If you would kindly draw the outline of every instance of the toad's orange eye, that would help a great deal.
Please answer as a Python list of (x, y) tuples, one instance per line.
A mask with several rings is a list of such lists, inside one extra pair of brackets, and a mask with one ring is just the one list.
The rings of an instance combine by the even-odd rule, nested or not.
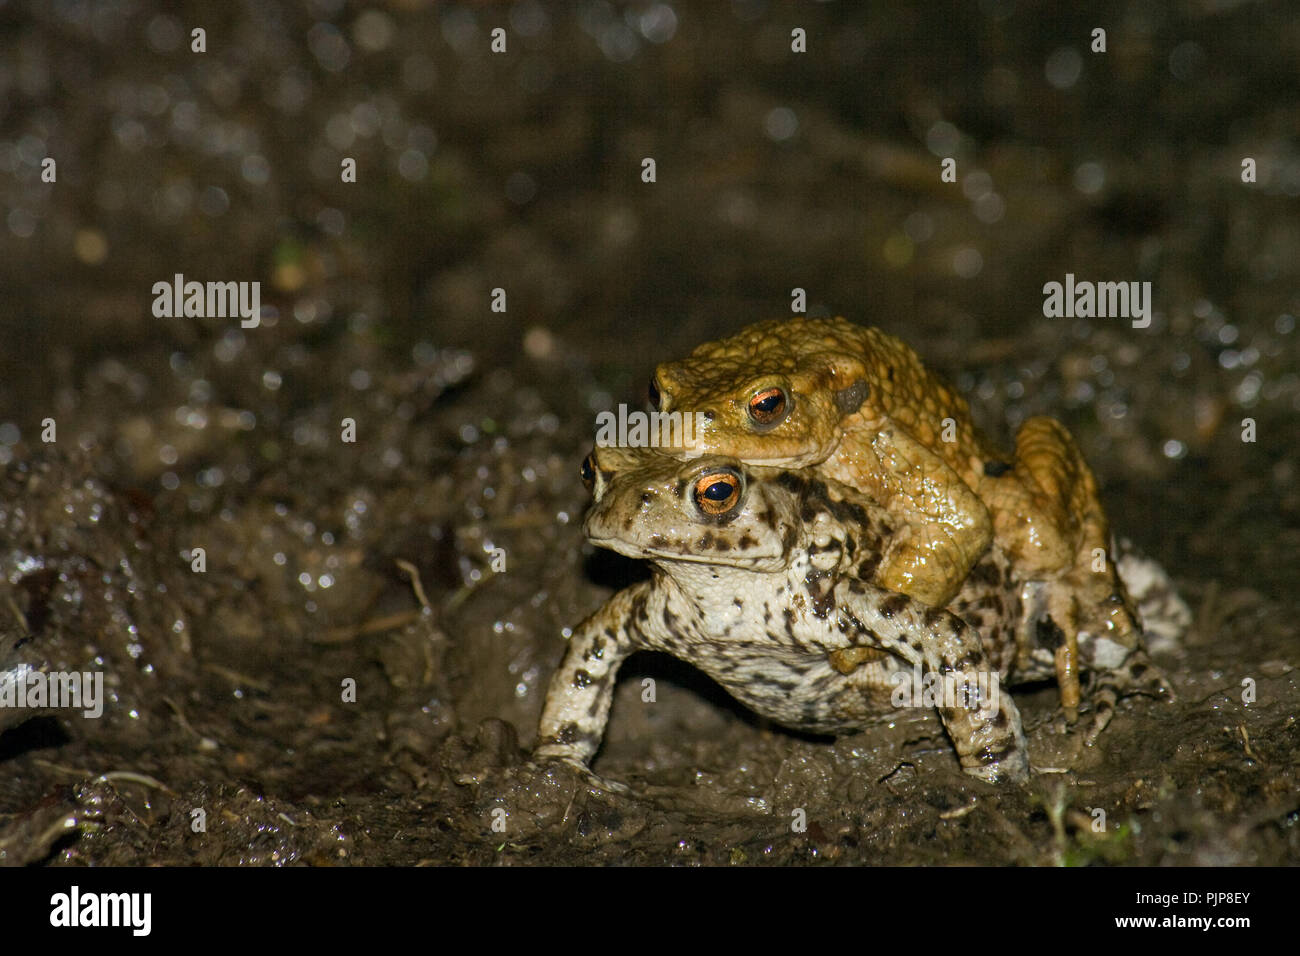
[(589, 492), (594, 489), (595, 474), (594, 461), (594, 452), (585, 458), (581, 466), (580, 473), (583, 482)]
[(696, 480), (694, 490), (695, 503), (701, 512), (708, 515), (722, 515), (734, 508), (739, 501), (741, 490), (741, 480), (739, 475), (728, 471), (706, 473)]
[(779, 423), (786, 415), (789, 405), (785, 392), (780, 387), (770, 387), (757, 392), (749, 401), (748, 410), (750, 417), (757, 425), (773, 425)]

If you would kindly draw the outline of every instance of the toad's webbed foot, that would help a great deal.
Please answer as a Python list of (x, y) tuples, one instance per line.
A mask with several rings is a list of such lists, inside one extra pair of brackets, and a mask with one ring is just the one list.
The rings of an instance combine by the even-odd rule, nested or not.
[(575, 775), (582, 784), (593, 790), (620, 795), (629, 795), (633, 792), (628, 785), (607, 778), (597, 774), (584, 764), (576, 760), (559, 755), (551, 756), (546, 753), (544, 748), (539, 748), (534, 754), (534, 759), (527, 764), (528, 768), (540, 773), (545, 773), (549, 767), (558, 767)]
[(1099, 672), (1090, 693), (1093, 717), (1083, 739), (1086, 745), (1093, 746), (1113, 718), (1118, 700), (1128, 696), (1140, 695), (1149, 696), (1167, 702), (1174, 702), (1177, 698), (1172, 686), (1163, 672), (1150, 660), (1145, 651), (1138, 648), (1118, 667), (1110, 670)]

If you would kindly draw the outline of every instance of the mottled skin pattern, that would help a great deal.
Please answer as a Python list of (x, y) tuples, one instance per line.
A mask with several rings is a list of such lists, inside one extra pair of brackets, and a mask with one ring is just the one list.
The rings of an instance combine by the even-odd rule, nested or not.
[[(857, 729), (891, 709), (892, 673), (900, 670), (947, 675), (960, 692), (975, 694), (978, 680), (1015, 658), (1014, 647), (991, 662), (978, 633), (957, 615), (869, 583), (893, 528), (890, 516), (859, 492), (802, 473), (748, 467), (733, 459), (710, 456), (686, 463), (645, 449), (636, 453), (600, 448), (592, 457), (595, 500), (584, 525), (594, 543), (653, 562), (653, 578), (623, 590), (574, 630), (563, 662), (551, 681), (539, 728), (536, 756), (587, 766), (603, 738), (618, 667), (631, 652), (643, 648), (665, 651), (698, 666), (754, 711), (790, 728), (835, 735)], [(1028, 763), (1019, 713), (1010, 694), (998, 693), (981, 702), (974, 696), (937, 709), (966, 773), (990, 781), (1025, 779)], [(722, 514), (707, 513), (701, 506), (699, 487), (720, 475), (735, 480), (735, 499)], [(833, 656), (864, 650), (872, 652), (843, 673)]]
[[(686, 359), (659, 365), (651, 392), (662, 411), (703, 412), (707, 418), (692, 452), (732, 455), (759, 465), (814, 466), (818, 474), (863, 490), (894, 516), (899, 535), (882, 562), (878, 583), (937, 606), (948, 604), (992, 538), (1024, 579), (1042, 582), (1037, 598), (1062, 637), (1054, 657), (1064, 712), (1073, 721), (1080, 701), (1080, 639), (1106, 640), (1132, 652), (1140, 646), (1140, 633), (1115, 568), (1107, 522), (1092, 473), (1066, 429), (1050, 417), (1031, 418), (1018, 431), (1015, 455), (1008, 459), (974, 428), (966, 401), (926, 369), (909, 346), (877, 329), (857, 326), (841, 318), (822, 320), (796, 318), (757, 323), (729, 338), (701, 345)], [(756, 422), (750, 403), (773, 388), (786, 398), (775, 421)]]
[[(1059, 649), (1063, 637), (1051, 617), (1041, 581), (1028, 580), (996, 544), (977, 563), (948, 609), (976, 628), (1004, 680), (1011, 686), (1058, 677)], [(1083, 740), (1091, 746), (1109, 723), (1119, 698), (1138, 693), (1172, 701), (1173, 693), (1161, 670), (1153, 664), (1141, 643), (1131, 649), (1085, 632), (1079, 636), (1078, 655), (1083, 668), (1092, 675), (1089, 699), (1094, 718)], [(1176, 645), (1190, 625), (1190, 611), (1175, 591), (1163, 569), (1156, 563), (1112, 542), (1121, 569), (1120, 578), (1135, 600), (1138, 620), (1159, 630)], [(1130, 580), (1137, 583), (1138, 591), (1130, 587)]]
[[(802, 472), (746, 466), (737, 460), (712, 456), (684, 464), (654, 452), (603, 448), (594, 452), (587, 465), (595, 499), (585, 527), (593, 542), (654, 563), (653, 579), (621, 591), (574, 630), (563, 662), (552, 679), (539, 729), (537, 755), (586, 767), (603, 738), (618, 667), (627, 655), (640, 648), (663, 650), (699, 666), (757, 712), (794, 728), (833, 733), (848, 731), (889, 712), (895, 676), (918, 661), (925, 670), (970, 675), (991, 667), (1007, 685), (1053, 677), (1060, 635), (1043, 609), (1040, 582), (1022, 580), (1008, 557), (995, 545), (977, 562), (945, 614), (872, 585), (886, 543), (894, 532), (892, 515), (852, 488)], [(995, 714), (939, 710), (968, 772), (986, 779), (1021, 776), (1022, 735), (1014, 702), (1004, 693)], [(1084, 636), (1080, 654), (1094, 677), (1089, 700), (1100, 719), (1086, 741), (1091, 744), (1121, 696), (1132, 693), (1165, 694), (1167, 687), (1141, 647), (1116, 655), (1116, 646)], [(1175, 641), (1186, 630), (1190, 614), (1158, 564), (1124, 550), (1118, 559), (1133, 578), (1142, 618)], [(726, 470), (738, 476), (743, 489), (725, 515), (702, 514), (693, 496), (698, 476)]]

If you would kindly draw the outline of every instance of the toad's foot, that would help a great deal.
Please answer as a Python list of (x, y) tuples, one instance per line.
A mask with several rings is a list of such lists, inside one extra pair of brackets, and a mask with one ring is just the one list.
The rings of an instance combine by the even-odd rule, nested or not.
[(1108, 552), (1097, 546), (1086, 551), (1088, 564), (1084, 564), (1084, 552), (1080, 553), (1080, 562), (1063, 575), (1045, 583), (1043, 594), (1051, 621), (1059, 630), (1060, 642), (1056, 651), (1056, 671), (1063, 709), (1072, 723), (1078, 714), (1080, 667), (1084, 666), (1103, 674), (1123, 665), (1140, 651), (1145, 656), (1142, 629), (1132, 602)]
[(1176, 694), (1164, 673), (1150, 660), (1145, 651), (1139, 648), (1131, 653), (1119, 667), (1099, 672), (1095, 685), (1090, 694), (1093, 710), (1093, 718), (1084, 738), (1086, 746), (1093, 746), (1113, 717), (1118, 700), (1126, 696), (1143, 695), (1170, 702), (1176, 701)]
[(533, 759), (526, 765), (536, 772), (545, 773), (549, 767), (560, 767), (576, 776), (582, 784), (594, 790), (619, 795), (629, 795), (633, 792), (629, 786), (594, 773), (589, 767), (575, 759), (560, 755), (547, 755), (545, 747), (540, 747), (535, 751)]
[(1015, 750), (998, 762), (975, 766), (963, 767), (966, 774), (993, 784), (1012, 783), (1020, 783), (1029, 779), (1029, 763), (1027, 753), (1023, 750)]

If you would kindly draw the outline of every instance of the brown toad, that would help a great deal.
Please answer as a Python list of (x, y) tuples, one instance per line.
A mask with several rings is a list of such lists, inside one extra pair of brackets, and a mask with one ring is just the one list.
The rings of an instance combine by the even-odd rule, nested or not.
[[(1055, 641), (1055, 671), (1066, 716), (1073, 721), (1079, 704), (1080, 637), (1102, 646), (1107, 659), (1123, 660), (1142, 643), (1132, 608), (1116, 572), (1108, 527), (1093, 475), (1065, 427), (1050, 417), (1031, 418), (1018, 431), (1015, 455), (1009, 460), (974, 427), (966, 400), (926, 369), (909, 346), (877, 329), (858, 326), (843, 319), (792, 319), (757, 323), (728, 338), (699, 346), (687, 359), (660, 364), (651, 385), (651, 401), (659, 410), (704, 413), (692, 452), (731, 455), (756, 464), (815, 468), (818, 474), (851, 485), (878, 501), (893, 516), (898, 535), (876, 576), (880, 586), (940, 607), (951, 600), (992, 539), (1010, 560), (1021, 578), (1040, 582), (1045, 625)], [(1090, 740), (1104, 727), (1108, 713), (1099, 707)]]
[[(998, 692), (997, 678), (1018, 659), (1012, 628), (996, 637), (989, 653), (976, 630), (952, 612), (869, 583), (895, 520), (859, 491), (804, 473), (748, 466), (735, 459), (710, 456), (686, 462), (648, 450), (633, 453), (602, 447), (584, 465), (596, 496), (584, 526), (594, 543), (652, 563), (652, 578), (622, 590), (575, 629), (562, 664), (552, 679), (539, 726), (537, 758), (563, 760), (585, 768), (603, 738), (618, 667), (637, 649), (659, 649), (696, 665), (758, 714), (795, 729), (832, 735), (851, 731), (890, 711), (900, 673), (923, 672), (942, 679), (938, 711), (967, 773), (988, 781), (1025, 778), (1029, 767), (1019, 713), (1010, 695)], [(977, 601), (1002, 587), (972, 581)], [(1007, 618), (1022, 613), (1018, 600), (998, 605)]]

